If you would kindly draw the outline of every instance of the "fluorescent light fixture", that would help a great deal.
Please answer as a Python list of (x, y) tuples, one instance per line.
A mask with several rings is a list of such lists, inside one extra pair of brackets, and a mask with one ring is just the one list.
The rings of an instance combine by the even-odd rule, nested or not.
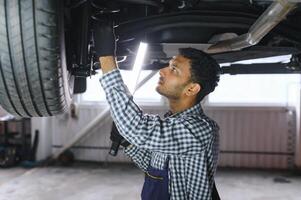
[(221, 63), (220, 66), (222, 67), (226, 66), (230, 66), (232, 64), (249, 64), (266, 63), (289, 63), (292, 56), (293, 55), (280, 55), (282, 56), (277, 56), (261, 58), (245, 60), (238, 61), (231, 63)]
[(135, 91), (136, 90), (136, 86), (138, 82), (140, 75), (141, 70), (145, 56), (148, 44), (146, 43), (140, 42), (140, 43), (136, 57), (132, 71), (132, 75), (128, 85), (129, 90), (133, 95)]
[(254, 59), (241, 61), (235, 62), (235, 64), (248, 64), (265, 63), (280, 63), (278, 62), (284, 63), (288, 63), (290, 60), (292, 56), (293, 55), (280, 55), (282, 56), (277, 56), (261, 58)]

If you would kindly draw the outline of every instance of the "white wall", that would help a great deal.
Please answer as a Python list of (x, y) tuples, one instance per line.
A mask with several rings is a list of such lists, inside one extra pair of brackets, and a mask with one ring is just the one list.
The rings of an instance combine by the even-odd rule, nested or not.
[(220, 126), (220, 153), (219, 166), (230, 167), (265, 168), (274, 168), (283, 169), (292, 168), (294, 164), (294, 155), (295, 148), (294, 137), (296, 132), (295, 129), (295, 113), (293, 108), (279, 107), (214, 107), (207, 110), (208, 115), (215, 119)]
[(301, 94), (301, 90), (297, 90), (296, 92), (299, 96), (298, 101), (297, 100), (295, 107), (296, 105), (296, 135), (295, 139), (296, 143), (295, 154), (295, 164), (297, 168), (301, 169), (301, 99), (300, 101)]
[[(291, 168), (294, 163), (294, 158), (293, 154), (295, 149), (294, 136), (295, 138), (295, 112), (293, 108), (279, 107), (210, 107), (205, 108), (206, 113), (217, 121), (221, 127), (220, 166), (268, 168)], [(43, 157), (55, 151), (74, 137), (86, 125), (105, 108), (105, 105), (80, 105), (78, 108), (78, 118), (72, 118), (67, 114), (47, 119), (42, 118), (41, 121), (33, 121), (34, 127), (36, 128), (40, 127), (42, 136), (39, 147), (38, 157), (42, 159)], [(109, 136), (112, 122), (108, 115), (103, 126), (97, 126), (90, 132), (88, 136), (82, 139), (72, 150), (78, 160), (109, 162), (128, 162), (129, 160), (121, 151), (117, 157), (108, 156), (110, 144)], [(157, 113), (162, 116), (167, 110), (166, 106), (144, 106), (144, 111), (150, 113)]]
[[(91, 121), (107, 107), (104, 104), (100, 105), (79, 105), (77, 108), (78, 118), (72, 118), (69, 113), (49, 118), (33, 118), (32, 123), (32, 134), (35, 130), (39, 130), (40, 134), (40, 142), (38, 148), (38, 156), (39, 160), (46, 158), (55, 152), (73, 138)], [(77, 143), (72, 149), (77, 160), (98, 161), (106, 162), (104, 161), (117, 162), (127, 162), (130, 160), (120, 151), (117, 157), (108, 156), (108, 153), (111, 143), (109, 138), (111, 129), (112, 121), (110, 116), (108, 115), (104, 120), (103, 126), (97, 126)], [(166, 112), (166, 108), (153, 106), (144, 106), (145, 112), (161, 114), (161, 117)]]

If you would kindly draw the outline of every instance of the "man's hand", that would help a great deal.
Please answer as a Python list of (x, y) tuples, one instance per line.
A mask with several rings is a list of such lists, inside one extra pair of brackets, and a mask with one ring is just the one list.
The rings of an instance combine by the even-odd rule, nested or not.
[(111, 133), (110, 138), (113, 143), (117, 143), (123, 146), (124, 147), (126, 147), (130, 145), (130, 143), (122, 137), (119, 133), (119, 131), (118, 131), (116, 126), (115, 123), (113, 123)]
[(113, 56), (114, 57), (116, 53), (116, 41), (113, 24), (113, 21), (112, 21), (108, 19), (105, 21), (97, 21), (95, 25), (94, 35), (95, 41), (95, 47), (96, 55), (99, 57), (109, 56)]
[(113, 70), (117, 68), (117, 65), (115, 60), (116, 48), (116, 41), (114, 31), (113, 22), (110, 20), (106, 20), (108, 21), (104, 21), (98, 22), (95, 26), (94, 34), (95, 42), (95, 50), (96, 54), (99, 59), (100, 64), (103, 74), (104, 74)]

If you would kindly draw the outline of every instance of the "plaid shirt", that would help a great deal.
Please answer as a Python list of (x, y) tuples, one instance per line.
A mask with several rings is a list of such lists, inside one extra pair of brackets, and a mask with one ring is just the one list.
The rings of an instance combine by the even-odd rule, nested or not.
[(111, 114), (121, 135), (133, 145), (125, 149), (125, 153), (130, 156), (135, 163), (145, 172), (149, 165), (162, 170), (168, 155), (170, 157), (169, 164), (169, 191), (171, 196), (170, 200), (211, 200), (211, 194), (217, 162), (218, 152), (218, 125), (204, 114), (200, 105), (198, 104), (182, 112), (167, 117), (162, 119), (157, 115), (144, 114), (140, 108), (134, 103), (133, 99), (123, 81), (119, 70), (117, 69), (104, 75), (100, 80), (106, 94), (107, 100), (111, 108)]

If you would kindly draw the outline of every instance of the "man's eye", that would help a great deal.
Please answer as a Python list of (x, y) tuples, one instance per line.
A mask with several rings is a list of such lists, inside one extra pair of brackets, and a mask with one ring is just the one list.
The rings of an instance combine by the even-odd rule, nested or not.
[(176, 71), (176, 68), (173, 66), (171, 66), (171, 71)]

